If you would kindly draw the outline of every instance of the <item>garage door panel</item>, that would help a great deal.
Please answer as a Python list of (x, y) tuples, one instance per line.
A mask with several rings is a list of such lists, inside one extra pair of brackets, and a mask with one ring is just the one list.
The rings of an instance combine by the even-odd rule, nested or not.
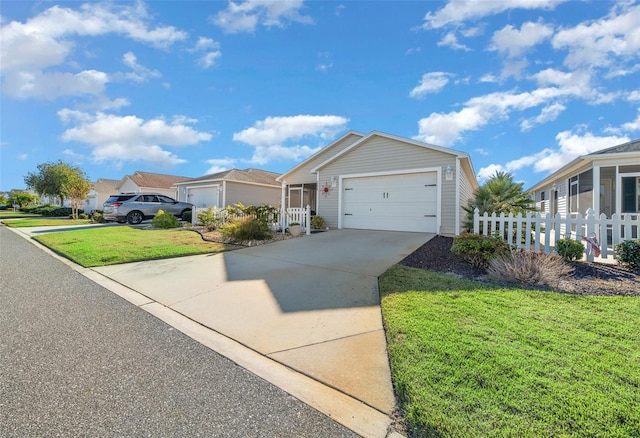
[(437, 174), (434, 172), (424, 173), (393, 175), (344, 179), (343, 202), (343, 227), (350, 228), (429, 232), (436, 232), (437, 228)]
[(217, 187), (204, 187), (200, 188), (190, 188), (188, 192), (188, 198), (187, 202), (189, 202), (193, 204), (197, 207), (201, 208), (213, 206), (218, 206), (218, 201), (219, 191)]

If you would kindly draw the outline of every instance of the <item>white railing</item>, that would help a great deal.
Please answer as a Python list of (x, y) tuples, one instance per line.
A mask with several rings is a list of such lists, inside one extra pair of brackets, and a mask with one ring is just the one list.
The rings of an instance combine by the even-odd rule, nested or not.
[[(309, 205), (305, 208), (287, 208), (284, 215), (279, 212), (273, 213), (266, 219), (272, 230), (276, 231), (280, 230), (284, 233), (289, 226), (289, 224), (296, 223), (300, 224), (302, 230), (308, 235), (311, 233), (311, 210)], [(210, 208), (212, 208), (217, 222), (222, 225), (234, 219), (242, 218), (248, 215), (240, 213), (231, 214), (225, 209), (218, 209), (214, 207), (193, 207), (192, 212), (192, 224), (195, 225), (198, 223), (198, 214)]]
[(631, 214), (627, 213), (621, 215), (613, 214), (609, 219), (604, 213), (597, 217), (592, 209), (587, 210), (585, 217), (578, 213), (574, 213), (566, 215), (557, 214), (553, 216), (549, 214), (527, 212), (524, 216), (520, 214), (516, 215), (500, 213), (500, 215), (484, 213), (481, 217), (477, 208), (474, 213), (474, 233), (486, 235), (499, 235), (507, 239), (508, 243), (519, 248), (532, 249), (548, 253), (555, 249), (555, 242), (563, 238), (568, 238), (578, 241), (586, 241), (585, 249), (587, 260), (592, 261), (597, 257), (607, 259), (610, 255), (615, 257), (614, 249), (615, 245), (627, 240), (633, 240), (640, 239), (640, 214), (636, 213)]

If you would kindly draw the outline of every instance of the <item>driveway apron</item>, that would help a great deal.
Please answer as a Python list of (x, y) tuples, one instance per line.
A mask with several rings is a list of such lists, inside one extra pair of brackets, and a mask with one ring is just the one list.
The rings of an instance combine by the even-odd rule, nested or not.
[(335, 230), (220, 254), (196, 256), (94, 268), (98, 272), (266, 356), (347, 394), (385, 413), (391, 413), (395, 405), (380, 309), (377, 277), (430, 239), (433, 234), (354, 230)]

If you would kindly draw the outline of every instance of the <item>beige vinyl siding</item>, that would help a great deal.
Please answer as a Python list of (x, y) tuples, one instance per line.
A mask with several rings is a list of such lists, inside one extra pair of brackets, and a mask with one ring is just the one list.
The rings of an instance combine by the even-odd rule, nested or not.
[(467, 218), (467, 213), (464, 207), (466, 207), (473, 198), (474, 194), (474, 187), (468, 173), (465, 168), (461, 167), (461, 171), (458, 177), (460, 188), (460, 206), (459, 204), (460, 230), (461, 233), (464, 229)]
[(225, 205), (231, 205), (240, 202), (246, 206), (251, 205), (260, 205), (264, 204), (274, 206), (279, 206), (281, 201), (281, 187), (272, 187), (228, 181), (225, 184)]
[(331, 147), (327, 147), (316, 155), (313, 159), (296, 169), (291, 173), (283, 177), (287, 184), (316, 183), (316, 174), (310, 172), (312, 169), (328, 159), (332, 156), (342, 151), (352, 144), (361, 139), (362, 136), (354, 134), (350, 134), (341, 141), (335, 144)]
[[(331, 180), (331, 176), (351, 175), (363, 173), (388, 172), (411, 169), (426, 168), (441, 169), (449, 165), (455, 169), (456, 156), (426, 148), (383, 137), (374, 136), (365, 143), (357, 147), (320, 169), (320, 186)], [(441, 233), (455, 234), (455, 179), (447, 182), (442, 171), (441, 188)], [(330, 191), (328, 195), (319, 194), (317, 214), (321, 215), (330, 227), (338, 227), (339, 198), (341, 187), (339, 186)]]

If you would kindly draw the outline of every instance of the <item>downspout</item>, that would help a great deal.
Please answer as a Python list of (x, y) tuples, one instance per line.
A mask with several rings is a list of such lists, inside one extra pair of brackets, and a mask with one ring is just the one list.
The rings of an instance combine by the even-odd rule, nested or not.
[(460, 196), (460, 183), (461, 175), (460, 171), (461, 171), (460, 161), (459, 157), (456, 157), (456, 162), (455, 185), (455, 209), (456, 207), (455, 234), (456, 236), (460, 234), (460, 218), (461, 210), (460, 201), (461, 203)]
[(280, 223), (282, 231), (282, 234), (286, 233), (285, 232), (285, 224), (286, 204), (285, 206), (286, 198), (286, 189), (287, 183), (283, 179), (281, 187), (281, 206)]
[(319, 198), (320, 182), (320, 171), (316, 172), (316, 181), (315, 202), (316, 206), (315, 204), (316, 215), (320, 215), (319, 203), (320, 197)]

